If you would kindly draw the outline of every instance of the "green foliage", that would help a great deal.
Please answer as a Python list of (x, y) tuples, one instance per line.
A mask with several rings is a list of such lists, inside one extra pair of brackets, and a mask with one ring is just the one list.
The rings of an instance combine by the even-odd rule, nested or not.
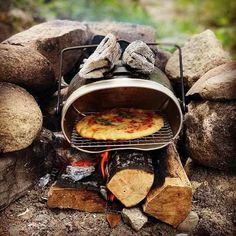
[(89, 20), (96, 21), (105, 20), (126, 21), (138, 23), (151, 23), (151, 19), (138, 2), (140, 1), (133, 1), (101, 0), (89, 0), (91, 1), (83, 0), (70, 0), (66, 1), (60, 0), (51, 0), (49, 3), (41, 6), (40, 9), (41, 14), (48, 18), (72, 19), (75, 20)]
[[(198, 33), (204, 29), (209, 28), (213, 30), (216, 34), (218, 38), (222, 43), (224, 48), (228, 49), (231, 53), (234, 59), (236, 56), (236, 40), (235, 42), (236, 29), (235, 25), (236, 21), (236, 1), (234, 0), (181, 0), (176, 0), (175, 5), (176, 11), (181, 15), (185, 15), (185, 19), (183, 19), (180, 23), (183, 27), (181, 31), (193, 33)], [(188, 21), (189, 28), (183, 25)]]
[[(174, 8), (172, 13), (173, 17), (162, 20), (155, 21), (145, 10), (145, 1), (135, 0), (6, 0), (2, 1), (0, 0), (0, 12), (8, 11), (6, 9), (16, 8), (20, 8), (25, 11), (32, 12), (32, 15), (42, 17), (46, 20), (55, 19), (55, 18), (77, 20), (81, 21), (86, 20), (98, 21), (102, 20), (111, 21), (116, 21), (146, 24), (150, 25), (156, 28), (158, 41), (162, 40), (175, 42), (181, 45), (189, 35), (200, 32), (208, 28), (212, 29), (223, 44), (223, 46), (230, 51), (234, 58), (236, 58), (236, 43), (235, 39), (236, 31), (235, 25), (236, 21), (236, 0), (172, 0), (172, 4)], [(162, 4), (166, 4), (165, 0), (153, 0), (153, 3), (156, 8)]]

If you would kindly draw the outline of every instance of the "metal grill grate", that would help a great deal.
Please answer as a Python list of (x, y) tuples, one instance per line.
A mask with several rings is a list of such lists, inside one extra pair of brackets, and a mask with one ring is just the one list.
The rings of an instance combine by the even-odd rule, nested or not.
[[(71, 143), (73, 147), (83, 151), (92, 153), (96, 153), (113, 150), (129, 149), (146, 150), (152, 150), (160, 148), (171, 142), (173, 138), (173, 134), (169, 123), (165, 116), (161, 115), (164, 117), (164, 127), (163, 127), (157, 132), (151, 135), (144, 137), (136, 139), (128, 140), (119, 140), (113, 141), (97, 140), (87, 139), (80, 136), (77, 132), (74, 125), (74, 127), (72, 133)], [(79, 119), (77, 119), (75, 123), (77, 123)]]

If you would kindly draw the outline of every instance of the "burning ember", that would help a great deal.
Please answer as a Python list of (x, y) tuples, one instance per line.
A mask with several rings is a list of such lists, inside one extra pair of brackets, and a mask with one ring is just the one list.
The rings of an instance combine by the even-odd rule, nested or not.
[(85, 167), (95, 166), (96, 164), (97, 163), (87, 160), (79, 160), (72, 162), (72, 164), (70, 165), (74, 166)]

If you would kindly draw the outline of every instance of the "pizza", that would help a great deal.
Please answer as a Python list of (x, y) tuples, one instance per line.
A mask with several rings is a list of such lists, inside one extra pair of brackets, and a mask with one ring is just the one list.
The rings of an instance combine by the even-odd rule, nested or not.
[(76, 130), (82, 137), (91, 139), (100, 140), (127, 140), (139, 138), (150, 135), (156, 132), (161, 129), (164, 125), (164, 121), (162, 117), (154, 112), (140, 109), (126, 108), (117, 108), (111, 110), (92, 114), (85, 117), (80, 120), (76, 125)]

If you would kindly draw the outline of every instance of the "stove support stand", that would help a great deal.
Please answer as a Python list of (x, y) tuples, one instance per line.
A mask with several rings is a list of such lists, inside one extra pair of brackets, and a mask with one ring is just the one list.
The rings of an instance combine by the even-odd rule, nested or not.
[[(95, 48), (99, 45), (97, 44), (93, 45), (89, 45), (77, 46), (65, 48), (61, 51), (60, 56), (60, 66), (59, 70), (58, 87), (58, 93), (56, 110), (56, 114), (59, 118), (60, 117), (61, 107), (61, 87), (62, 77), (63, 57), (65, 52), (75, 50), (81, 50), (91, 48)], [(155, 43), (145, 43), (149, 46), (161, 46), (159, 45), (167, 46), (171, 46), (176, 47), (179, 53), (179, 63), (180, 67), (179, 68), (180, 72), (181, 86), (181, 93), (182, 105), (181, 103), (183, 113), (185, 113), (186, 109), (185, 96), (184, 86), (183, 73), (182, 53), (181, 47), (179, 45), (172, 43), (159, 42)], [(119, 43), (124, 43), (129, 44), (129, 42), (122, 40), (118, 40)]]

